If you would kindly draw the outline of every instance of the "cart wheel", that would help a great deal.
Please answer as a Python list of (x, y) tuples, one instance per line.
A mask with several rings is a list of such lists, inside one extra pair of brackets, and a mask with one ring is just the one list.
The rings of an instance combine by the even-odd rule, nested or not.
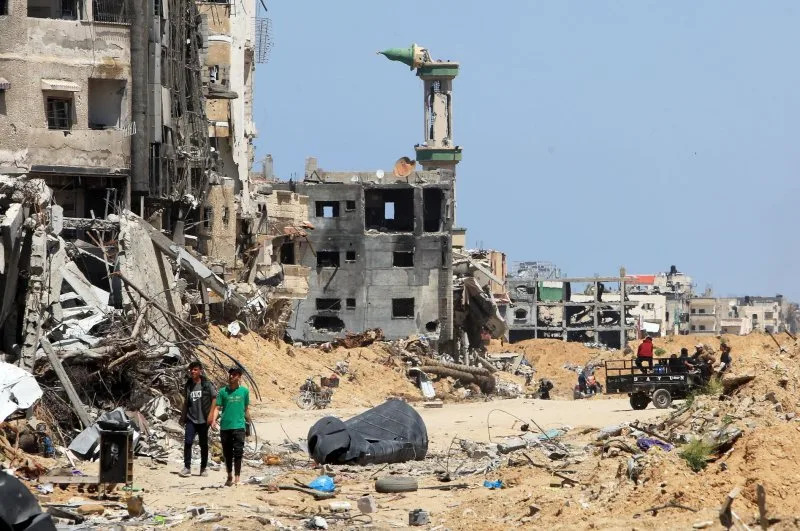
[(648, 405), (650, 401), (649, 397), (646, 394), (638, 392), (631, 395), (630, 400), (631, 407), (635, 410), (644, 410)]
[(672, 397), (670, 393), (667, 389), (657, 389), (652, 396), (652, 400), (655, 407), (659, 409), (666, 409), (671, 405), (672, 401)]
[(296, 404), (302, 409), (307, 410), (313, 409), (315, 405), (315, 399), (313, 393), (308, 391), (302, 391), (295, 399)]

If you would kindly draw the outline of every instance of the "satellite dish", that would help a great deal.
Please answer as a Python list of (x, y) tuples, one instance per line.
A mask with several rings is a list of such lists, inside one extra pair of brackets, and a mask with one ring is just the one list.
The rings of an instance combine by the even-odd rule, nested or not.
[(377, 179), (379, 180), (383, 179), (384, 175), (384, 171), (382, 169), (378, 169), (375, 174)]
[(411, 159), (407, 157), (402, 157), (397, 160), (394, 166), (393, 174), (398, 177), (406, 177), (410, 175), (415, 169), (416, 165), (416, 161)]

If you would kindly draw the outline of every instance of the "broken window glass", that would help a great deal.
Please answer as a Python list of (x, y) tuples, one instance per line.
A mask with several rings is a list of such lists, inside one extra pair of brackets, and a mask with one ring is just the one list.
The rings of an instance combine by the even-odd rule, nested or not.
[(414, 318), (414, 298), (398, 298), (396, 299), (392, 299), (392, 318)]

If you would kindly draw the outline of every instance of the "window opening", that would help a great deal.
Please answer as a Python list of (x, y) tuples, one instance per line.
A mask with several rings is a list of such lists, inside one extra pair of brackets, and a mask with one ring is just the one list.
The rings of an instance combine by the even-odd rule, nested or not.
[(344, 322), (339, 317), (328, 315), (317, 315), (312, 318), (312, 326), (315, 330), (320, 331), (338, 332), (344, 330), (345, 326)]
[(27, 16), (34, 18), (43, 18), (58, 19), (75, 20), (79, 18), (81, 3), (76, 0), (28, 0), (27, 7)]
[(332, 298), (316, 298), (316, 309), (319, 311), (337, 311), (341, 310), (341, 299)]
[(339, 201), (316, 201), (315, 204), (316, 217), (330, 218), (339, 217)]
[(57, 130), (69, 130), (73, 124), (72, 115), (72, 99), (60, 97), (47, 97), (46, 101), (47, 105), (47, 113), (48, 129)]
[(386, 231), (403, 232), (410, 232), (414, 230), (414, 198), (413, 189), (409, 188), (373, 188), (365, 191), (365, 202), (364, 215), (366, 228)]
[(356, 252), (354, 251), (346, 251), (346, 262), (355, 262), (356, 260)]
[(392, 299), (392, 318), (414, 318), (414, 298), (398, 298), (396, 299)]
[(349, 211), (348, 212), (357, 210), (356, 209), (356, 202), (353, 200), (347, 200), (345, 206), (345, 211)]
[(203, 211), (203, 227), (209, 230), (212, 226), (213, 220), (213, 209), (210, 207), (205, 207)]
[(338, 268), (340, 265), (340, 253), (337, 251), (318, 251), (317, 254), (317, 267), (326, 268)]
[(346, 308), (349, 309), (355, 309), (356, 307), (356, 299), (354, 298), (347, 298), (346, 301)]
[(126, 92), (124, 80), (102, 79), (90, 79), (88, 85), (89, 92), (88, 103), (88, 120), (90, 129), (115, 129), (120, 127), (122, 119), (123, 100)]
[(286, 242), (281, 245), (280, 252), (280, 263), (288, 265), (295, 265), (295, 249), (294, 242)]
[(118, 23), (128, 23), (127, 4), (126, 0), (93, 0), (93, 17), (95, 21)]
[(413, 252), (398, 251), (393, 252), (393, 267), (414, 267), (414, 253)]
[(527, 311), (524, 309), (518, 309), (514, 311), (515, 319), (526, 319), (527, 317)]
[(425, 188), (423, 191), (423, 230), (426, 232), (438, 232), (442, 230), (442, 206), (444, 198), (443, 190), (439, 188)]

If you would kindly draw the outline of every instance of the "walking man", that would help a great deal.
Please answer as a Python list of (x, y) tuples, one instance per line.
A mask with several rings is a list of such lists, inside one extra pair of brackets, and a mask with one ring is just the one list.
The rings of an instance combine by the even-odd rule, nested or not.
[(181, 416), (181, 420), (185, 427), (184, 456), (184, 469), (178, 474), (182, 477), (188, 477), (191, 473), (192, 446), (196, 434), (199, 439), (201, 455), (200, 476), (207, 476), (208, 452), (208, 435), (209, 425), (207, 421), (214, 399), (217, 395), (216, 388), (203, 374), (202, 364), (197, 360), (189, 364), (189, 376), (184, 387), (184, 403)]
[[(220, 428), (221, 442), (227, 473), (227, 480), (224, 486), (239, 485), (246, 432), (246, 425), (250, 422), (249, 403), (249, 393), (248, 389), (240, 385), (242, 371), (240, 367), (234, 366), (229, 369), (229, 378), (228, 385), (220, 390), (215, 404), (212, 408), (208, 421), (213, 426), (219, 415), (220, 421)], [(218, 411), (222, 409), (221, 415)]]

